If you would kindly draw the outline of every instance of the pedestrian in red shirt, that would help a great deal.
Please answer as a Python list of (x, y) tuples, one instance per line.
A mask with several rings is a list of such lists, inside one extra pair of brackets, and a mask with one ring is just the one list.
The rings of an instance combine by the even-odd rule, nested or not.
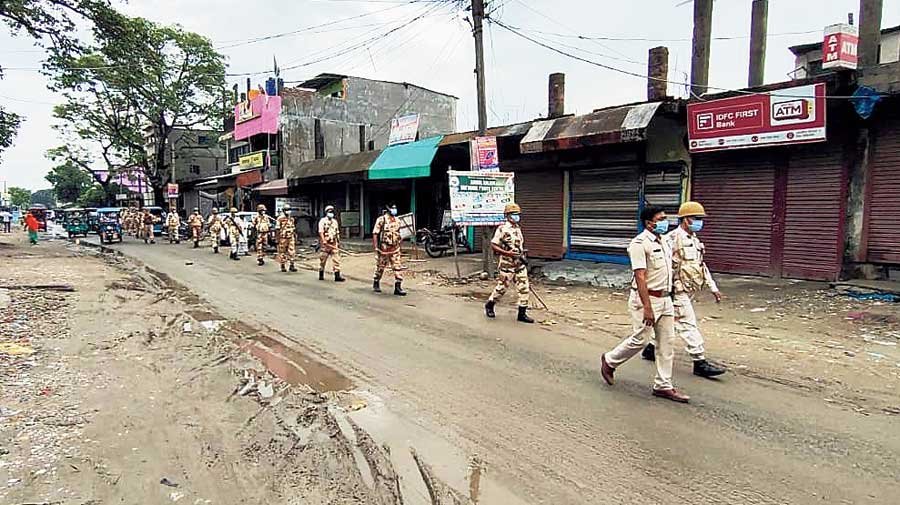
[(24, 220), (25, 224), (25, 229), (27, 229), (29, 238), (31, 245), (36, 245), (38, 241), (38, 235), (39, 223), (37, 219), (29, 212), (26, 215)]

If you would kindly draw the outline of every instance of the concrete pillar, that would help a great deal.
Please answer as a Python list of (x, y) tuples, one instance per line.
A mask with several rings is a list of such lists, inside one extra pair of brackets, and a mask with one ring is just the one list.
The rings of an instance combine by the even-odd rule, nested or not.
[(667, 92), (668, 82), (668, 68), (669, 52), (667, 47), (662, 46), (649, 49), (648, 64), (647, 101), (659, 101), (663, 100), (668, 96)]
[(548, 111), (548, 118), (551, 119), (557, 118), (565, 115), (565, 73), (554, 73), (549, 76)]
[(750, 53), (748, 75), (748, 87), (756, 87), (764, 84), (767, 40), (767, 32), (768, 0), (753, 0), (752, 9), (750, 49)]
[(694, 0), (694, 19), (692, 53), (691, 74), (691, 87), (693, 95), (700, 95), (706, 92), (709, 82), (709, 64), (711, 43), (713, 0)]
[(366, 229), (368, 225), (365, 209), (364, 186), (364, 182), (360, 181), (359, 205), (360, 219), (360, 229), (359, 238), (364, 238)]
[(859, 67), (862, 68), (877, 65), (879, 58), (879, 53), (881, 38), (881, 28), (883, 8), (883, 0), (860, 0), (859, 48), (858, 46)]

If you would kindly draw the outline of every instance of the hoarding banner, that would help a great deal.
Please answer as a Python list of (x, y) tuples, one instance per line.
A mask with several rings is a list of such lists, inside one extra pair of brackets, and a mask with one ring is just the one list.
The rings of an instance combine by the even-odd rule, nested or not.
[(235, 125), (234, 140), (242, 140), (261, 133), (278, 134), (282, 100), (282, 96), (274, 96), (260, 95), (248, 101), (237, 103), (234, 108)]
[(787, 144), (826, 141), (826, 90), (824, 82), (805, 86), (783, 89), (766, 93), (758, 93), (723, 99), (688, 104), (688, 123), (690, 152), (699, 152)]
[(452, 220), (458, 225), (467, 226), (493, 226), (501, 224), (505, 221), (503, 210), (505, 205), (514, 201), (514, 174), (509, 172), (478, 172), (448, 171)]
[(858, 45), (859, 39), (857, 26), (845, 24), (835, 24), (825, 28), (823, 46), (823, 56), (822, 69), (839, 68), (856, 69), (858, 64)]
[(419, 121), (419, 114), (410, 114), (405, 116), (394, 118), (391, 121), (391, 126), (388, 145), (390, 146), (400, 144), (407, 143), (415, 141), (418, 133)]
[(257, 152), (239, 157), (239, 165), (241, 169), (259, 168), (264, 166), (264, 152)]
[(171, 199), (173, 198), (177, 198), (179, 195), (179, 185), (175, 183), (170, 183), (168, 184), (167, 185), (167, 197)]
[(472, 171), (499, 171), (499, 160), (497, 142), (496, 137), (491, 136), (489, 137), (476, 137), (471, 141), (470, 154), (472, 162)]

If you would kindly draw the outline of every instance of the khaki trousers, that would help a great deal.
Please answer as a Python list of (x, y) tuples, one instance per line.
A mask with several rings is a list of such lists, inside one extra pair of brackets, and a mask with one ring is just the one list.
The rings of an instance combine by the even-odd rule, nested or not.
[(643, 305), (636, 290), (631, 290), (628, 302), (628, 308), (632, 323), (633, 334), (625, 339), (611, 351), (606, 353), (605, 358), (610, 367), (616, 368), (640, 352), (651, 340), (656, 339), (656, 375), (654, 380), (653, 389), (658, 390), (673, 389), (672, 376), (674, 353), (674, 306), (671, 298), (667, 297), (662, 298), (650, 296), (651, 303), (656, 321), (652, 327), (645, 326), (643, 322)]
[(694, 361), (705, 360), (704, 338), (699, 330), (696, 315), (693, 308), (691, 294), (684, 292), (674, 294), (674, 322), (675, 334), (686, 343), (685, 349)]

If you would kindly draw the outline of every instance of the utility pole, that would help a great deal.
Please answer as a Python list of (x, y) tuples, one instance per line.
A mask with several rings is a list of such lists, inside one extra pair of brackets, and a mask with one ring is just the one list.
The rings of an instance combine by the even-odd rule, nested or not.
[[(485, 11), (484, 0), (472, 0), (473, 32), (475, 42), (477, 99), (478, 115), (478, 125), (477, 136), (483, 136), (487, 128), (487, 117), (484, 55), (483, 34), (483, 23)], [(494, 276), (494, 263), (493, 252), (490, 245), (490, 228), (481, 226), (483, 270)]]
[(877, 65), (879, 62), (879, 51), (881, 39), (881, 25), (883, 13), (883, 0), (860, 0), (859, 27), (859, 47), (858, 51), (859, 63), (859, 67), (863, 68)]
[(748, 87), (755, 87), (763, 85), (764, 81), (767, 41), (767, 32), (768, 0), (753, 0), (752, 9), (750, 46), (750, 58), (748, 74)]
[(707, 91), (709, 78), (709, 66), (711, 46), (712, 17), (713, 9), (713, 0), (694, 0), (693, 36), (692, 51), (691, 76), (691, 94), (699, 96)]

